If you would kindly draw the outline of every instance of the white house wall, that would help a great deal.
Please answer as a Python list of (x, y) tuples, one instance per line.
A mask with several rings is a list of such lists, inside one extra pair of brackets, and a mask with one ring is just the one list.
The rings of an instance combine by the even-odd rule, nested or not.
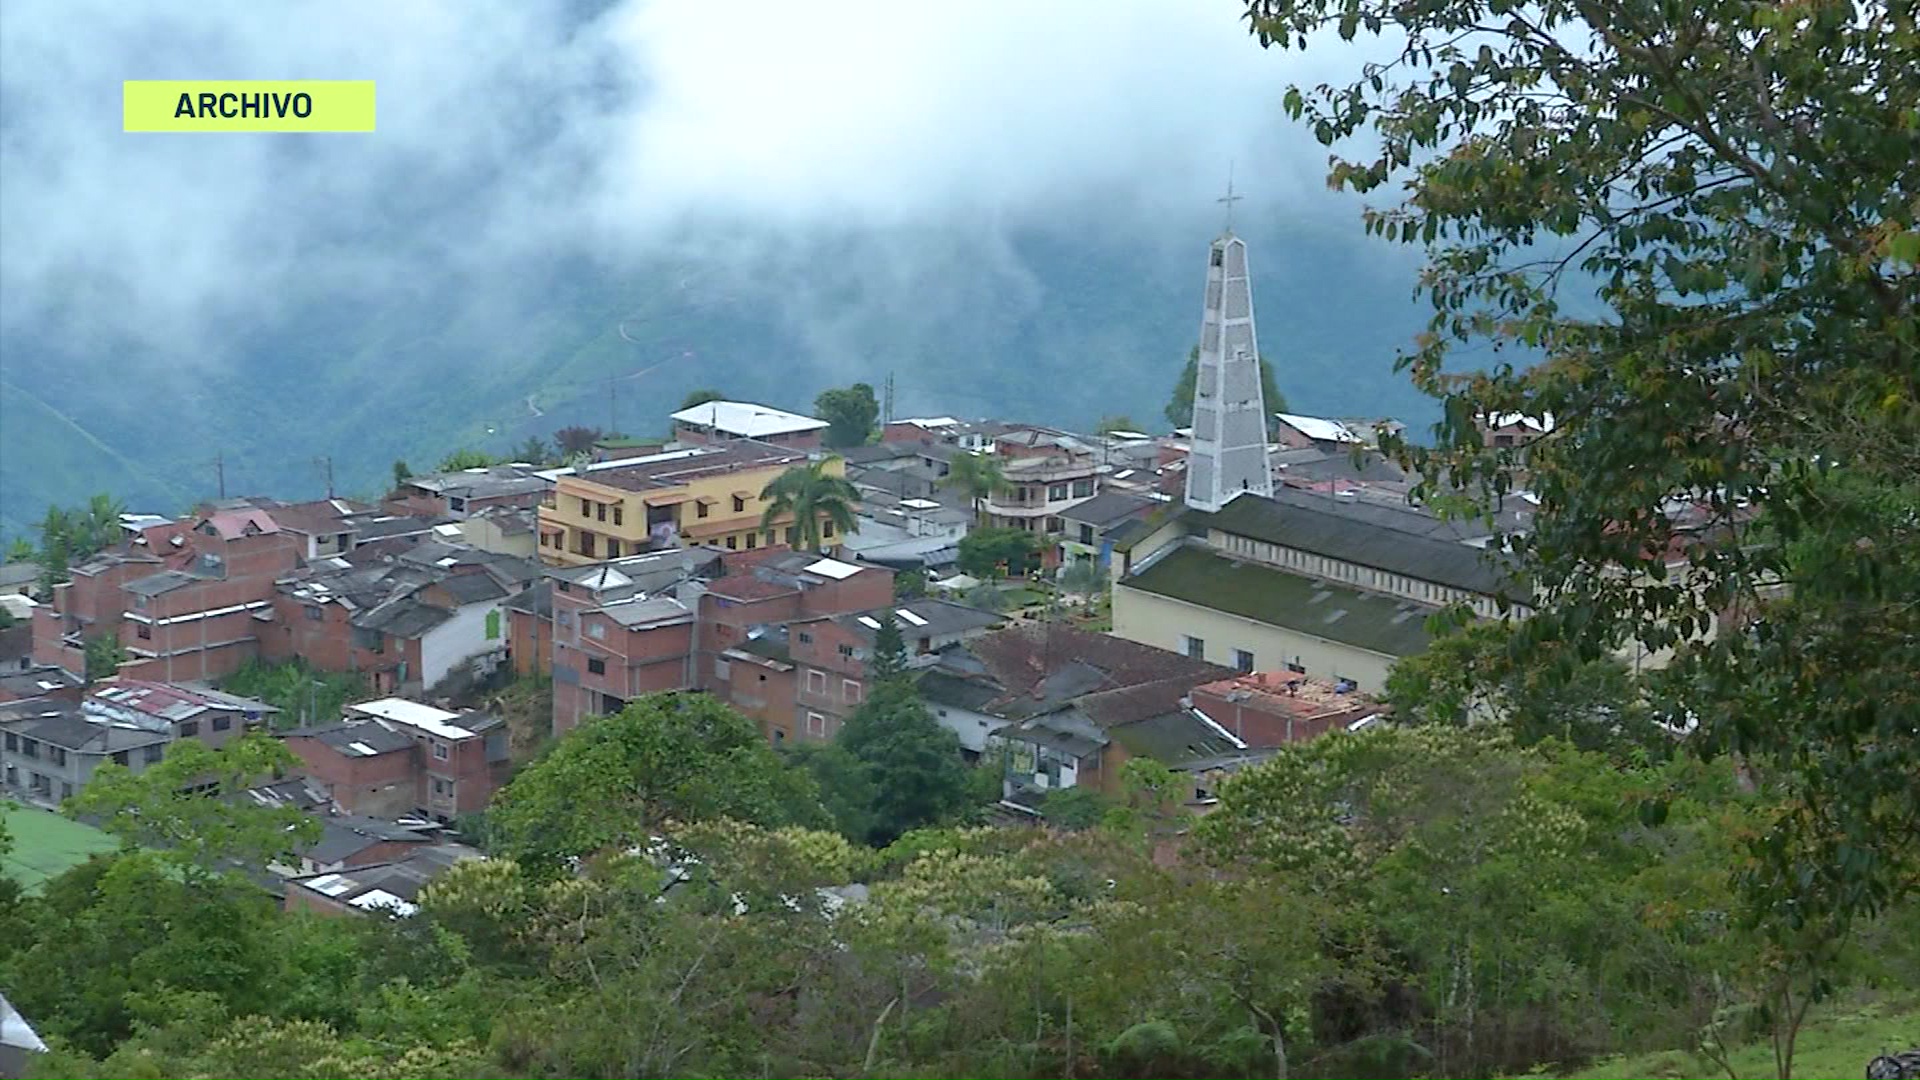
[[(453, 617), (427, 633), (421, 640), (421, 685), (427, 689), (435, 686), (458, 666), (474, 656), (506, 647), (507, 617), (505, 610), (496, 602), (465, 605), (455, 611)], [(488, 612), (499, 612), (500, 637), (490, 641), (485, 637)]]

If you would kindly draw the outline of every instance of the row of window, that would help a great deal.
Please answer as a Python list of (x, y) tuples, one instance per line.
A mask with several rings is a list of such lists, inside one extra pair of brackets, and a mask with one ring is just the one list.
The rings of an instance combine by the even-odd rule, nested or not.
[[(806, 688), (808, 692), (819, 697), (825, 697), (828, 693), (828, 682), (827, 673), (818, 669), (808, 669), (807, 674)], [(842, 683), (840, 701), (850, 705), (857, 705), (861, 702), (862, 685), (858, 680), (842, 678)]]
[[(1233, 668), (1242, 673), (1253, 673), (1256, 669), (1256, 656), (1251, 650), (1236, 648), (1233, 651)], [(1206, 643), (1204, 639), (1192, 636), (1184, 636), (1184, 651), (1187, 656), (1194, 659), (1205, 660)], [(1306, 674), (1306, 668), (1297, 658), (1284, 664), (1287, 670), (1299, 674)]]
[[(51, 778), (38, 773), (29, 772), (27, 788), (31, 793), (50, 800), (53, 796), (53, 782)], [(8, 787), (20, 787), (18, 770), (14, 765), (8, 764), (5, 770), (5, 780)], [(63, 781), (59, 782), (59, 798), (63, 801), (73, 796), (74, 790), (70, 782)]]
[(1040, 504), (1044, 502), (1064, 501), (1070, 498), (1087, 498), (1095, 494), (1095, 481), (1091, 478), (1045, 485), (1019, 485), (1013, 488), (1008, 502), (1015, 504)]
[(611, 524), (618, 526), (623, 525), (624, 505), (619, 503), (609, 504), (581, 497), (578, 500), (581, 518), (607, 522), (611, 513)]
[[(4, 747), (7, 752), (19, 754), (23, 758), (41, 760), (41, 747), (46, 747), (45, 759), (55, 767), (63, 767), (67, 764), (69, 753), (65, 748), (7, 731), (4, 736)], [(164, 744), (156, 743), (142, 748), (143, 763), (149, 764), (155, 763), (162, 759), (165, 748)], [(112, 754), (112, 762), (124, 766), (130, 765), (129, 751), (122, 751)], [(197, 732), (197, 724), (181, 724), (182, 736), (189, 736)]]

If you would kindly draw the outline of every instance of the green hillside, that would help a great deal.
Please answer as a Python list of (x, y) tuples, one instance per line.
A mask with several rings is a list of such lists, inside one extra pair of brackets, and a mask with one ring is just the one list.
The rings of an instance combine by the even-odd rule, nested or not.
[[(996, 239), (934, 229), (908, 235), (851, 234), (782, 244), (738, 238), (754, 259), (639, 258), (619, 268), (561, 259), (502, 268), (499, 280), (430, 282), (376, 296), (313, 295), (221, 338), (223, 350), (76, 347), (48, 328), (11, 331), (0, 420), (0, 529), (22, 530), (52, 501), (73, 502), (109, 489), (135, 509), (169, 513), (216, 491), (215, 455), (223, 461), (227, 492), (317, 497), (324, 486), (320, 457), (331, 456), (339, 491), (375, 492), (397, 457), (423, 469), (455, 445), (498, 449), (575, 422), (652, 433), (689, 389), (714, 385), (733, 395), (802, 410), (826, 386), (895, 377), (899, 411), (986, 415), (1081, 426), (1117, 412), (1154, 427), (1195, 330), (1206, 226), (1196, 221), (1137, 234), (1076, 227)], [(1428, 404), (1392, 368), (1395, 353), (1420, 327), (1410, 252), (1353, 238), (1349, 221), (1328, 220), (1251, 235), (1263, 351), (1277, 362), (1280, 386), (1295, 409), (1331, 413), (1396, 413), (1419, 423)]]

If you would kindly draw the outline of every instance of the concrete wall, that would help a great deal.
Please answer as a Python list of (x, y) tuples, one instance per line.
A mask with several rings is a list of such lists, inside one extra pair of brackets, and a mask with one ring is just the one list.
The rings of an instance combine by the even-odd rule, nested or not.
[(1255, 671), (1280, 671), (1297, 658), (1309, 674), (1325, 679), (1345, 678), (1354, 681), (1360, 690), (1381, 693), (1394, 660), (1391, 656), (1156, 595), (1116, 583), (1113, 592), (1113, 635), (1185, 655), (1189, 636), (1204, 640), (1206, 661), (1233, 667), (1236, 648), (1253, 652)]

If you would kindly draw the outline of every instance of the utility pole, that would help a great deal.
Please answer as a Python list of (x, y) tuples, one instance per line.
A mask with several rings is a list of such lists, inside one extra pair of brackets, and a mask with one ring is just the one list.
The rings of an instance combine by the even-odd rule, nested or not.
[(323, 468), (326, 480), (326, 498), (330, 500), (335, 497), (335, 490), (333, 470), (333, 464), (330, 456), (324, 456), (315, 460), (317, 465)]
[(609, 378), (609, 424), (606, 436), (610, 438), (618, 435), (617, 416), (617, 388), (618, 382), (617, 378)]
[(226, 489), (225, 485), (223, 456), (217, 452), (214, 466), (216, 470), (218, 498), (223, 501), (226, 497)]
[(883, 424), (891, 424), (895, 417), (895, 385), (893, 372), (889, 371), (886, 377), (884, 391)]

